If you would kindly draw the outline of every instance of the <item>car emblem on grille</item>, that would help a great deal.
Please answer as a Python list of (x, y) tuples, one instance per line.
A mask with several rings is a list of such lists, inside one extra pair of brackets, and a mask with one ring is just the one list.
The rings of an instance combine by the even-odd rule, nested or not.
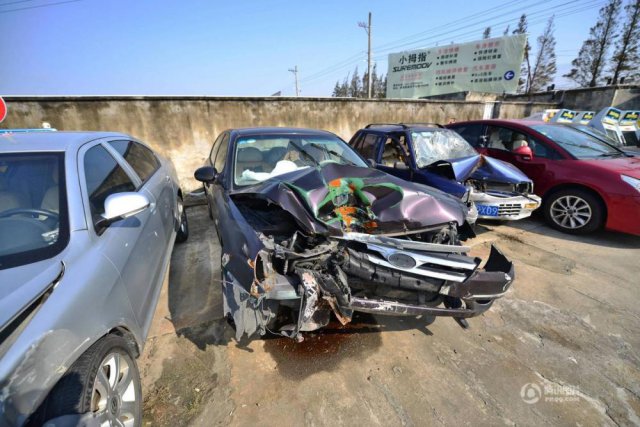
[(416, 260), (412, 257), (403, 253), (396, 252), (392, 254), (388, 257), (388, 262), (395, 266), (399, 268), (413, 268), (417, 265)]

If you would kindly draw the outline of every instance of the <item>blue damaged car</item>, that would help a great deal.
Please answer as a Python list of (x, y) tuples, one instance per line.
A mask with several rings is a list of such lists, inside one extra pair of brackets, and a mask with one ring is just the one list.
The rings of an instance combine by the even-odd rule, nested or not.
[(349, 142), (352, 147), (368, 160), (371, 166), (388, 173), (406, 180), (431, 186), (474, 204), (479, 218), (501, 220), (515, 220), (529, 217), (534, 210), (540, 206), (542, 200), (533, 193), (533, 182), (517, 168), (509, 163), (480, 154), (457, 133), (434, 124), (370, 124), (356, 133)]

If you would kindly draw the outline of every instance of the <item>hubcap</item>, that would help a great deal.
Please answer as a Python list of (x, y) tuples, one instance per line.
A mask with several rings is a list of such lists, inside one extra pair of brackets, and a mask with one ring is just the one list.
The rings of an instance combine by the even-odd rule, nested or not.
[(94, 381), (91, 404), (91, 410), (101, 426), (110, 426), (131, 427), (135, 425), (135, 418), (137, 403), (136, 389), (134, 375), (127, 359), (121, 353), (109, 353), (101, 363)]
[(178, 210), (180, 217), (180, 229), (184, 234), (186, 227), (186, 216), (184, 212), (184, 207), (183, 203), (180, 199), (178, 202)]
[(569, 195), (558, 198), (554, 201), (550, 207), (552, 220), (561, 227), (569, 229), (577, 229), (586, 225), (590, 220), (592, 216), (592, 210), (590, 205), (583, 199), (577, 196)]

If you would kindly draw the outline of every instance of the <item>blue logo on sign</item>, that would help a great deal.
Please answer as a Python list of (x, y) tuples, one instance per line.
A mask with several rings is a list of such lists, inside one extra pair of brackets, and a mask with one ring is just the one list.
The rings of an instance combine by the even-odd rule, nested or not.
[(508, 70), (504, 75), (504, 79), (507, 80), (512, 80), (515, 76), (515, 72), (511, 70)]

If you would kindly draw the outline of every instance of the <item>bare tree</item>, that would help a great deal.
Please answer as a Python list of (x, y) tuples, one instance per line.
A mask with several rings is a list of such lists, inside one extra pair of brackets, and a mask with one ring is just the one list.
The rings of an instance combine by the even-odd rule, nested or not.
[(572, 62), (572, 68), (570, 72), (564, 76), (572, 79), (580, 85), (584, 87), (594, 87), (602, 80), (602, 76), (608, 51), (616, 36), (615, 30), (621, 4), (621, 0), (610, 0), (608, 4), (601, 8), (599, 14), (599, 18), (595, 26), (591, 27), (589, 39), (585, 40), (576, 58)]
[(491, 27), (486, 27), (483, 33), (483, 39), (489, 39), (491, 36)]
[(556, 42), (554, 34), (554, 15), (549, 20), (542, 34), (537, 39), (538, 47), (530, 80), (527, 84), (527, 93), (542, 91), (553, 79), (557, 70), (556, 65), (556, 59), (555, 48)]
[(640, 56), (638, 50), (638, 42), (640, 38), (640, 0), (631, 0), (625, 7), (626, 21), (622, 27), (623, 30), (615, 45), (615, 50), (611, 60), (611, 64), (610, 71), (613, 73), (612, 84), (616, 85), (621, 77), (632, 78), (637, 75), (637, 71), (640, 67)]
[[(523, 64), (522, 62), (521, 67), (520, 77), (518, 83), (518, 92), (526, 92), (528, 85), (528, 83), (531, 79), (531, 69), (529, 56), (531, 47), (527, 38), (524, 50)], [(522, 14), (516, 27), (512, 33), (513, 35), (522, 34), (527, 34), (528, 28), (526, 14)]]

